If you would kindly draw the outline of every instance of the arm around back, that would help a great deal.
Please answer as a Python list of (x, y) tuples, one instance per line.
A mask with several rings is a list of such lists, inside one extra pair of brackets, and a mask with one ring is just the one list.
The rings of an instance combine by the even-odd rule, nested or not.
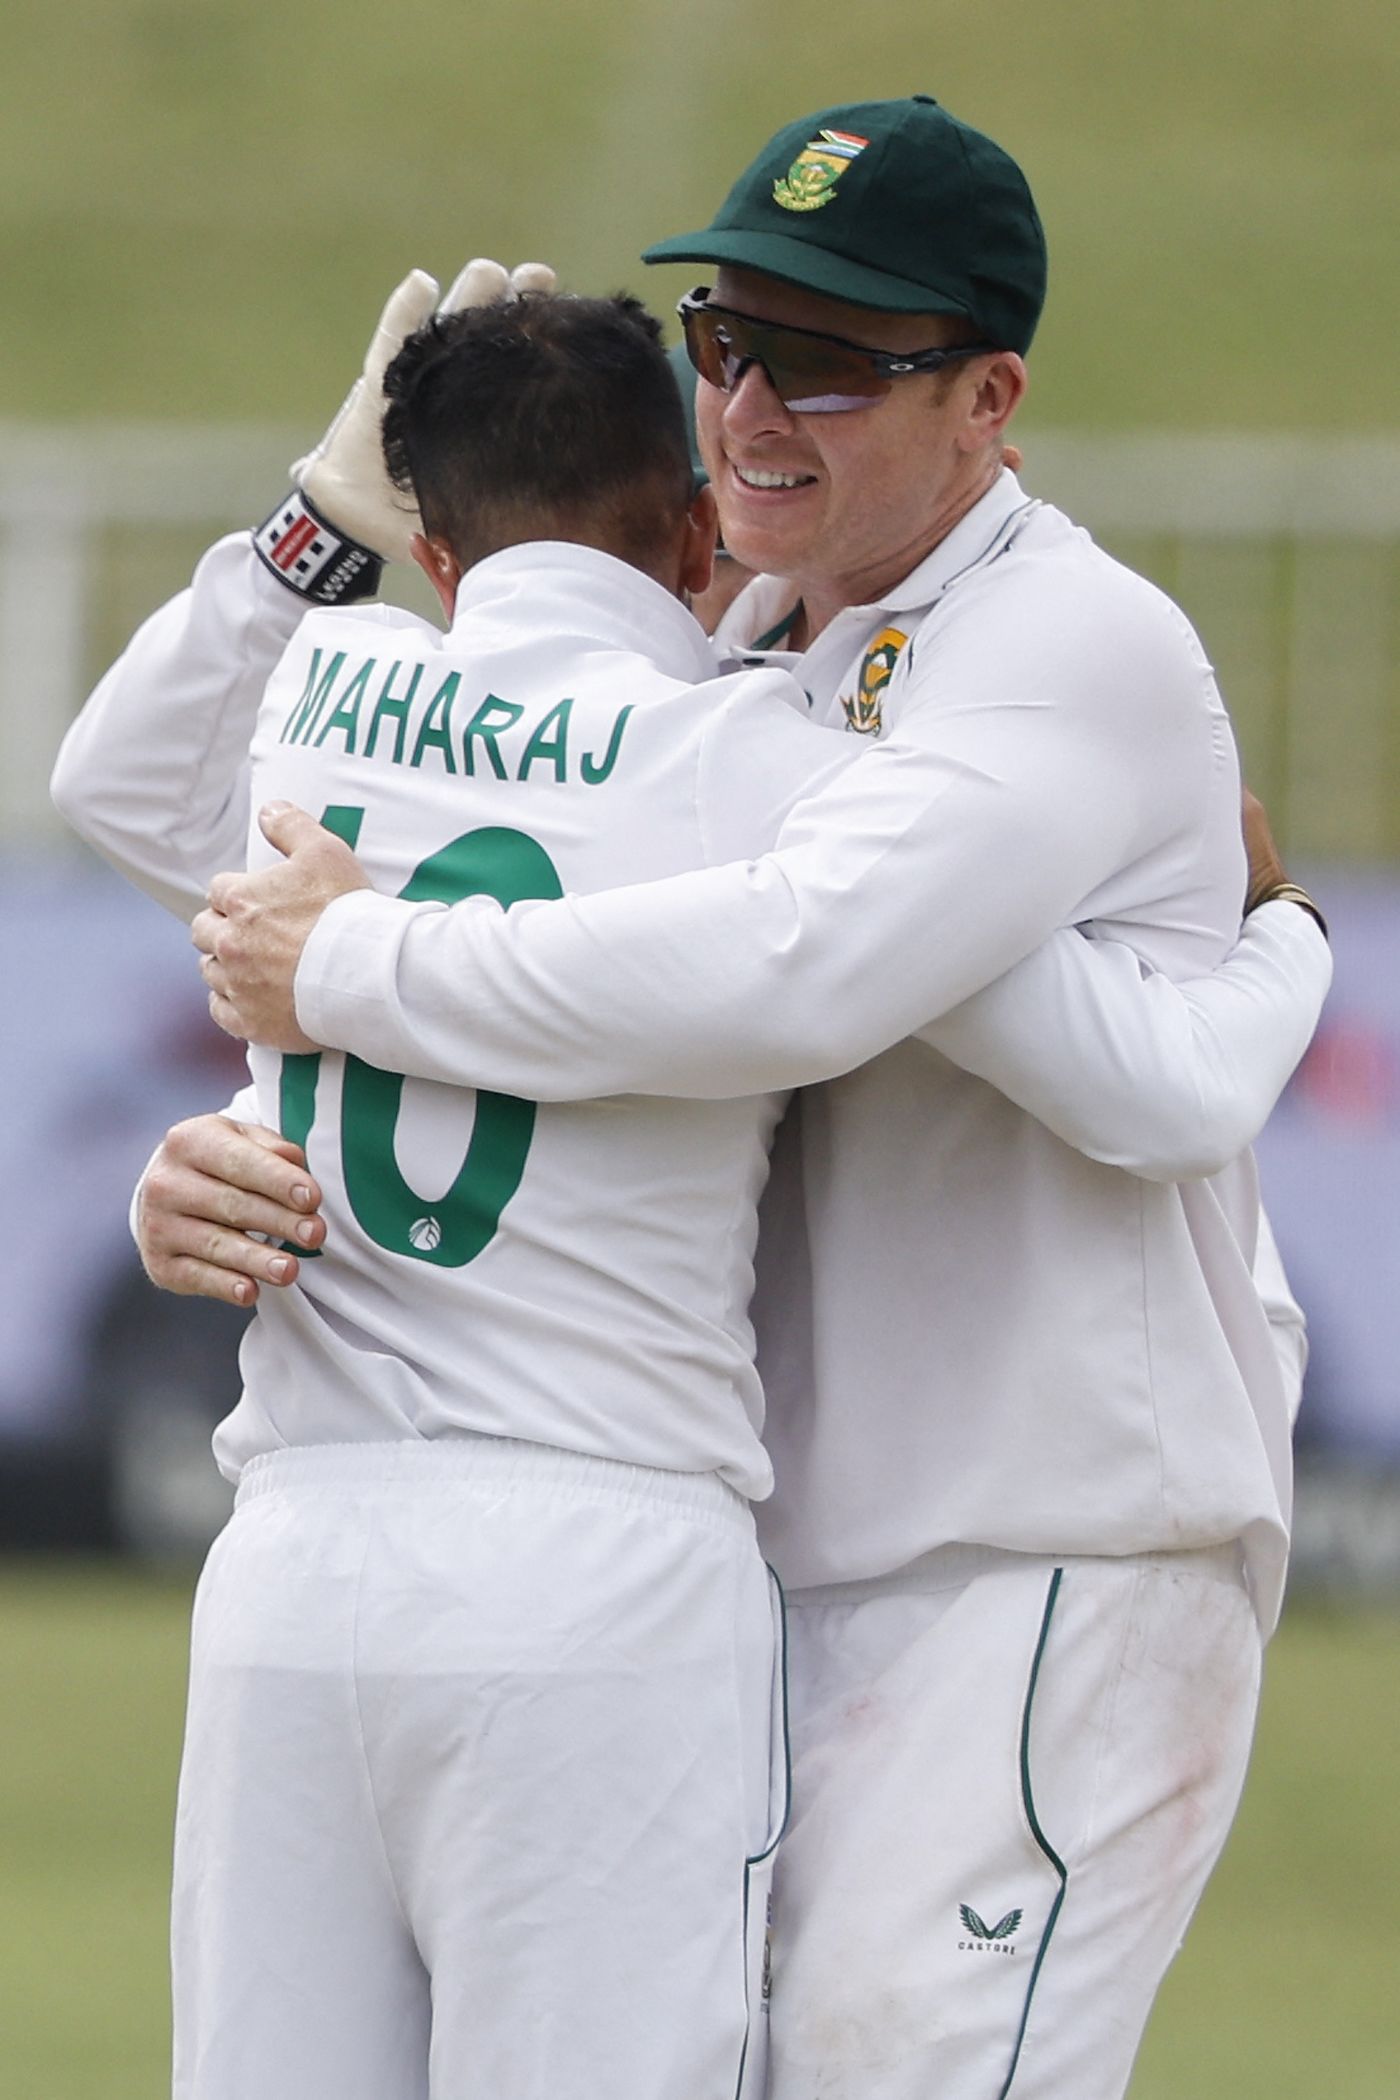
[(1145, 968), (1130, 947), (1063, 930), (989, 988), (919, 1032), (923, 1040), (1012, 1099), (1080, 1152), (1155, 1181), (1174, 1181), (1213, 1174), (1253, 1143), (1311, 1039), (1332, 975), (1331, 951), (1312, 917), (1292, 904), (1262, 906), (1246, 920), (1239, 944), (1211, 975), (1178, 983)]
[(1030, 639), (1012, 618), (999, 621), (990, 647), (985, 621), (942, 644), (925, 687), (888, 736), (795, 807), (770, 854), (654, 883), (501, 911), (348, 897), (331, 906), (308, 942), (296, 980), (297, 1018), (308, 1037), (406, 1073), (555, 1100), (634, 1092), (720, 1098), (818, 1081), (859, 1064), (993, 981), (1058, 927), (1095, 914), (1097, 899), (1126, 901), (1140, 868), (1161, 880), (1214, 755), (1203, 710), (1194, 720), (1196, 667), (1172, 662), (1164, 679), (1152, 671), (1161, 633), (1128, 619), (1129, 641), (1115, 653), (1071, 627)]

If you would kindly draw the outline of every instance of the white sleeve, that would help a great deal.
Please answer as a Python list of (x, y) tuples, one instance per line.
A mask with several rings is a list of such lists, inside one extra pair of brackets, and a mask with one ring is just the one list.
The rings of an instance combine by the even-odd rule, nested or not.
[(825, 787), (862, 756), (861, 740), (839, 730), (814, 725), (808, 717), (805, 694), (786, 671), (763, 669), (727, 675), (706, 687), (710, 718), (700, 745), (696, 771), (695, 802), (705, 867), (744, 862), (775, 848), (797, 804)]
[(1057, 928), (1095, 915), (1095, 889), (1169, 856), (1205, 795), (1205, 708), (1194, 730), (1166, 635), (1103, 617), (1087, 640), (1084, 623), (1063, 619), (1033, 637), (1014, 603), (939, 645), (937, 673), (891, 733), (792, 811), (774, 850), (754, 860), (584, 897), (512, 907), (412, 905), (359, 892), (330, 906), (307, 944), (295, 984), (298, 1016), (309, 1037), (389, 1070), (551, 1100), (634, 1092), (712, 1098), (779, 1090), (849, 1070), (993, 981)]
[(1296, 1423), (1302, 1398), (1304, 1376), (1308, 1359), (1308, 1340), (1304, 1313), (1292, 1293), (1269, 1220), (1261, 1207), (1253, 1277), (1267, 1318), (1287, 1400), (1290, 1423)]
[(96, 688), (62, 743), (52, 781), (53, 800), (72, 827), (130, 880), (186, 920), (199, 909), (212, 874), (245, 863), (247, 831), (247, 752), (263, 688), (306, 610), (305, 603), (268, 573), (244, 532), (218, 541), (202, 560), (189, 587), (147, 620)]
[(1313, 918), (1295, 905), (1281, 902), (1261, 907), (1246, 920), (1238, 945), (1210, 976), (1178, 983), (1146, 970), (1132, 948), (1062, 931), (991, 986), (919, 1032), (941, 1054), (986, 1080), (1082, 1153), (1153, 1180), (1172, 1181), (1212, 1174), (1253, 1143), (1311, 1039), (1332, 975), (1330, 948)]

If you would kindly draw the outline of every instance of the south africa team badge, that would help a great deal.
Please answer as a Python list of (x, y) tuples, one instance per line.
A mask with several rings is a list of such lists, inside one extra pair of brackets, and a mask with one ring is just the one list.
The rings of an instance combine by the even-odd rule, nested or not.
[(849, 165), (870, 142), (865, 138), (824, 128), (802, 151), (784, 176), (773, 183), (773, 197), (782, 208), (796, 212), (809, 212), (821, 208), (831, 200), (837, 184)]
[(855, 695), (841, 700), (848, 729), (860, 735), (878, 735), (883, 727), (882, 710), (883, 693), (908, 638), (902, 631), (887, 627), (876, 636), (861, 662)]

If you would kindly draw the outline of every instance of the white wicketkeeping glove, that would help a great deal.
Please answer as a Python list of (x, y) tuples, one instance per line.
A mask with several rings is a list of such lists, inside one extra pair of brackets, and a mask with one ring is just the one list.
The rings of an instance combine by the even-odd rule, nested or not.
[(368, 347), (362, 372), (320, 444), (291, 468), (291, 476), (328, 522), (390, 561), (408, 562), (410, 537), (421, 530), (421, 520), (409, 497), (395, 488), (387, 476), (381, 446), (381, 428), (385, 405), (382, 377), (408, 335), (423, 325), (435, 310), (446, 313), (512, 299), (526, 291), (552, 291), (555, 273), (543, 264), (523, 264), (510, 274), (497, 262), (478, 257), (463, 269), (440, 302), (438, 282), (421, 270), (413, 270), (394, 291), (386, 305)]
[(509, 272), (497, 262), (479, 257), (464, 267), (441, 300), (437, 280), (421, 270), (412, 270), (389, 297), (368, 347), (361, 373), (318, 446), (290, 467), (295, 491), (254, 536), (254, 544), (267, 565), (292, 588), (321, 602), (348, 602), (376, 586), (380, 560), (409, 562), (411, 538), (422, 529), (417, 507), (389, 479), (382, 454), (383, 376), (408, 335), (423, 325), (435, 311), (446, 313), (555, 289), (555, 272), (547, 265), (526, 262)]

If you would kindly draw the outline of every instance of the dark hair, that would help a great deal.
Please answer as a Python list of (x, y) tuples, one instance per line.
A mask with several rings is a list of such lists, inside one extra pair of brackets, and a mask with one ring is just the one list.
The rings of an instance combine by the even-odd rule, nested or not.
[(436, 316), (407, 340), (384, 376), (383, 452), (392, 482), (417, 496), (426, 531), (446, 538), (465, 567), (500, 548), (541, 537), (583, 541), (649, 570), (690, 499), (691, 471), (682, 404), (656, 321), (634, 297), (592, 299), (533, 293), (515, 301)]

